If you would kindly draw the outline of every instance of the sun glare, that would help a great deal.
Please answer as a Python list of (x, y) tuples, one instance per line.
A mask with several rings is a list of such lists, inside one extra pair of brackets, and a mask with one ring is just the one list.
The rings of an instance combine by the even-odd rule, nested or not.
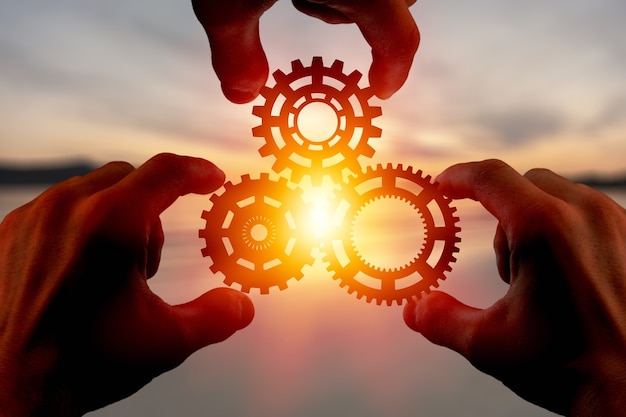
[(333, 191), (337, 186), (330, 178), (326, 177), (319, 186), (313, 186), (307, 181), (301, 184), (304, 191), (302, 198), (309, 206), (309, 213), (308, 218), (309, 222), (307, 226), (307, 234), (316, 240), (324, 237), (329, 230), (331, 221), (330, 206), (329, 202), (333, 195)]

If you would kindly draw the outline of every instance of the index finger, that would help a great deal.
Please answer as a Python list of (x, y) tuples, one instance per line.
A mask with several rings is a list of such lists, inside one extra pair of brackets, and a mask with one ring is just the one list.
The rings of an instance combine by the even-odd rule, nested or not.
[(109, 201), (113, 204), (122, 205), (127, 213), (147, 219), (151, 222), (157, 217), (179, 197), (190, 193), (201, 194), (207, 194), (214, 191), (222, 185), (225, 179), (224, 173), (212, 163), (203, 159), (164, 153), (153, 157), (112, 187), (103, 191), (101, 197), (105, 201)]
[(492, 160), (464, 163), (451, 166), (442, 172), (436, 179), (442, 192), (452, 198), (457, 199), (468, 198), (479, 201), (487, 210), (499, 220), (503, 228), (507, 231), (529, 206), (535, 205), (539, 202), (554, 198), (541, 190), (529, 180), (520, 174), (507, 164), (499, 160)]
[(420, 41), (420, 35), (416, 24), (408, 8), (416, 0), (375, 0), (371, 1), (355, 0), (292, 0), (294, 5), (301, 11), (330, 23), (356, 23), (372, 51), (372, 62), (369, 73), (369, 83), (375, 95), (384, 100), (392, 95), (403, 85), (407, 78)]

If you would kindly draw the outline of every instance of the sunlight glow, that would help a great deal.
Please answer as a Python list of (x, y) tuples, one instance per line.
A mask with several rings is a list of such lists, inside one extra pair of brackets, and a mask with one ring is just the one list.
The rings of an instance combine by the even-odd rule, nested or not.
[(338, 128), (339, 123), (337, 115), (334, 109), (326, 103), (316, 101), (303, 106), (297, 117), (297, 126), (303, 137), (313, 142), (322, 143), (331, 139), (335, 134)]
[(300, 185), (304, 192), (302, 196), (303, 200), (309, 205), (309, 223), (305, 229), (307, 234), (316, 240), (325, 237), (329, 229), (331, 224), (330, 201), (337, 186), (330, 178), (326, 177), (319, 186), (312, 186), (308, 179), (304, 181)]

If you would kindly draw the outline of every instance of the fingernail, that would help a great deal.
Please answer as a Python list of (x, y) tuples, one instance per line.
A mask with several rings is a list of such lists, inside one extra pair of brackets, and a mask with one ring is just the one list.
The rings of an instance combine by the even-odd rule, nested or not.
[(222, 84), (222, 90), (225, 97), (230, 101), (236, 104), (243, 104), (248, 103), (255, 99), (258, 95), (258, 91), (242, 90), (228, 87)]

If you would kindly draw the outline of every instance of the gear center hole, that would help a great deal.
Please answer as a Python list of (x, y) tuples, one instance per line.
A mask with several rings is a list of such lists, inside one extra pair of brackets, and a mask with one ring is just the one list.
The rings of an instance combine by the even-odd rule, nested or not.
[(265, 225), (261, 224), (255, 224), (250, 230), (250, 234), (251, 238), (257, 242), (261, 242), (268, 238), (269, 234), (269, 231)]
[(392, 270), (401, 268), (410, 264), (419, 257), (425, 242), (425, 224), (418, 210), (405, 200), (389, 196), (371, 200), (363, 205), (353, 218), (352, 227), (352, 244), (357, 254), (361, 257), (362, 261), (374, 268), (381, 270)]
[(303, 138), (315, 143), (321, 143), (326, 142), (334, 137), (339, 126), (339, 120), (334, 108), (323, 102), (312, 102), (304, 105), (298, 114), (296, 122), (299, 131)]

